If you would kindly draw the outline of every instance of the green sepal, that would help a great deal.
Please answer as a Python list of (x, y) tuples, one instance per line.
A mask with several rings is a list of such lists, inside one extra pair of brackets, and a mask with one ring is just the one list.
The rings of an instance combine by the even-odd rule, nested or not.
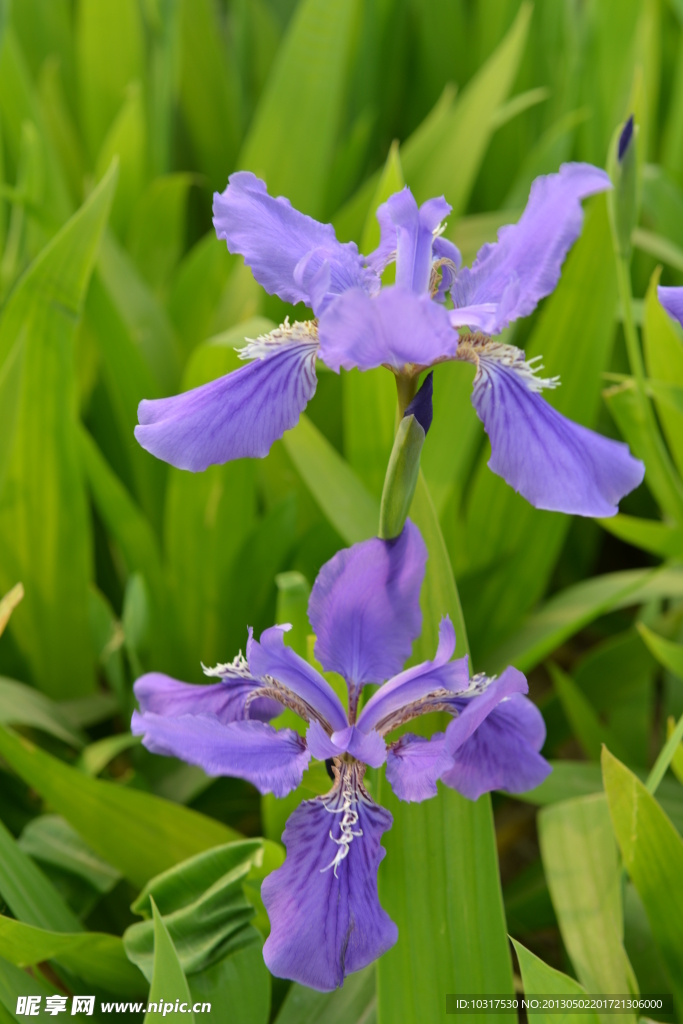
[(387, 470), (381, 500), (379, 526), (379, 537), (387, 540), (397, 537), (401, 532), (405, 523), (417, 483), (420, 465), (420, 457), (426, 433), (413, 414), (403, 417), (396, 435)]

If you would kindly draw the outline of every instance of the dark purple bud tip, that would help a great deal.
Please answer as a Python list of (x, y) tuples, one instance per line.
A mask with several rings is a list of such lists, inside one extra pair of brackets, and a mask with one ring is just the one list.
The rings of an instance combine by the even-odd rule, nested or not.
[(622, 162), (631, 141), (633, 135), (634, 123), (634, 117), (632, 113), (625, 124), (619, 137), (618, 152), (618, 158), (619, 162)]
[(433, 391), (433, 371), (430, 371), (424, 380), (421, 386), (414, 397), (405, 410), (404, 416), (414, 415), (416, 420), (422, 427), (426, 436), (432, 423), (433, 413), (432, 399)]

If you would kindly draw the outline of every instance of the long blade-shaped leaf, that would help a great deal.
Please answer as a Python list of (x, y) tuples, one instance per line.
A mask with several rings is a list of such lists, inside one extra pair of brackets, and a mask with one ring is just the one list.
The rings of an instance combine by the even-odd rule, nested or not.
[(73, 344), (77, 324), (115, 186), (116, 172), (113, 167), (87, 201), (38, 257), (15, 290), (4, 311), (0, 327), (0, 363), (21, 337), (24, 350), (20, 406), (12, 455), (6, 474), (0, 518), (0, 591), (22, 578), (27, 595), (11, 627), (43, 690), (72, 697), (89, 692), (94, 686), (88, 623), (88, 584), (92, 573), (87, 502), (78, 458)]
[(603, 778), (613, 827), (626, 868), (645, 906), (654, 938), (666, 966), (679, 1014), (683, 1008), (683, 976), (680, 968), (683, 961), (683, 890), (680, 885), (683, 874), (683, 842), (664, 813), (642, 783), (605, 748), (602, 757)]
[(623, 945), (623, 913), (619, 864), (606, 801), (602, 794), (559, 803), (543, 810), (539, 816), (539, 836), (545, 873), (564, 942), (580, 981), (590, 993), (627, 993), (637, 988)]
[(211, 846), (233, 841), (240, 838), (239, 834), (221, 823), (182, 806), (141, 791), (125, 788), (115, 783), (94, 779), (60, 761), (27, 741), (0, 727), (0, 751), (4, 759), (59, 813), (66, 818), (87, 843), (134, 884), (142, 886), (151, 878), (182, 860)]
[(296, 208), (319, 218), (324, 211), (326, 176), (330, 166), (343, 100), (348, 49), (356, 4), (354, 0), (303, 0), (298, 7), (280, 49), (239, 159), (239, 166), (250, 169), (266, 180), (271, 194), (286, 196)]

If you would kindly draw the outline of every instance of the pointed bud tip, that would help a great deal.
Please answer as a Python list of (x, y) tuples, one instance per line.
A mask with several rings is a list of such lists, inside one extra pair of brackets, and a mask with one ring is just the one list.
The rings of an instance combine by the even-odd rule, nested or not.
[(621, 164), (632, 140), (634, 127), (634, 116), (632, 113), (625, 123), (619, 138), (618, 149), (618, 159)]
[(424, 431), (427, 434), (431, 425), (433, 416), (433, 407), (432, 403), (433, 389), (433, 371), (430, 371), (424, 380), (421, 386), (412, 400), (406, 408), (404, 413), (404, 417), (413, 415)]

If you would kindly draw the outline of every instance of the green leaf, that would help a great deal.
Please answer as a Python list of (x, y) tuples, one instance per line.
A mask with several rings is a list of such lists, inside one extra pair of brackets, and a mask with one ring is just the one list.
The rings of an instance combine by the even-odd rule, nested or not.
[(78, 62), (80, 111), (83, 133), (91, 159), (95, 160), (106, 134), (124, 99), (126, 86), (133, 81), (142, 81), (144, 73), (144, 36), (139, 4), (134, 0), (82, 0), (78, 7), (78, 18), (76, 28), (76, 45)]
[(580, 981), (589, 993), (637, 993), (637, 984), (623, 946), (623, 912), (619, 863), (605, 796), (598, 794), (556, 804), (541, 811), (538, 817), (539, 838), (545, 873), (563, 940)]
[(216, 848), (180, 864), (149, 882), (131, 908), (149, 919), (129, 926), (124, 935), (124, 943), (127, 955), (150, 981), (153, 973), (155, 923), (151, 920), (153, 906), (162, 917), (174, 944), (185, 974), (197, 973), (239, 950), (262, 941), (258, 933), (250, 923), (256, 911), (244, 896), (243, 884), (254, 862), (263, 858), (262, 840), (248, 840)]
[(683, 895), (680, 884), (683, 868), (683, 841), (655, 800), (635, 776), (605, 749), (602, 758), (603, 777), (612, 823), (624, 864), (644, 904), (654, 939), (667, 969), (678, 1012), (683, 1008), (683, 983), (680, 966), (683, 961)]
[[(137, 411), (140, 400), (161, 397), (161, 387), (144, 355), (136, 344), (113, 299), (96, 271), (93, 276), (86, 303), (84, 329), (92, 335), (99, 360), (100, 375), (113, 415), (117, 436), (112, 442), (118, 446), (119, 464), (125, 466), (124, 477), (135, 489), (135, 495), (151, 523), (160, 534), (163, 509), (163, 499), (167, 466), (130, 440), (137, 422)], [(113, 438), (108, 437), (110, 446)]]
[[(655, 289), (651, 288), (648, 292), (646, 303), (646, 315), (643, 339), (645, 361), (649, 378), (679, 387), (683, 386), (683, 348), (677, 327), (659, 303)], [(672, 456), (680, 473), (683, 473), (683, 411), (671, 407), (671, 403), (655, 400), (657, 413)], [(658, 284), (658, 275), (654, 275), (653, 285)]]
[(667, 740), (656, 760), (646, 781), (646, 787), (649, 793), (654, 794), (664, 776), (674, 757), (678, 753), (683, 737), (683, 714), (678, 723), (667, 736)]
[(236, 258), (229, 253), (224, 241), (217, 238), (212, 230), (196, 243), (179, 264), (171, 285), (167, 304), (170, 317), (178, 334), (184, 355), (191, 353), (196, 346), (214, 332), (214, 321), (219, 301), (230, 278), (231, 273), (238, 264)]
[[(599, 766), (593, 763), (550, 760), (552, 772), (541, 785), (523, 794), (518, 795), (516, 799), (542, 806), (552, 804), (569, 799), (602, 792), (602, 780)], [(683, 835), (683, 795), (677, 782), (664, 778), (657, 791), (658, 801), (679, 832)], [(644, 781), (645, 772), (641, 772), (640, 775)]]
[(136, 205), (144, 188), (146, 165), (146, 127), (142, 94), (139, 82), (128, 86), (126, 98), (116, 118), (113, 122), (103, 142), (95, 164), (95, 175), (100, 179), (115, 157), (119, 159), (119, 175), (117, 188), (111, 211), (110, 224), (120, 237), (124, 237)]
[(539, 610), (529, 617), (519, 631), (487, 659), (487, 670), (500, 671), (509, 663), (526, 672), (533, 668), (563, 642), (600, 616), (615, 609), (644, 603), (649, 600), (683, 595), (683, 572), (674, 566), (650, 570), (627, 570), (601, 575), (570, 587), (549, 599)]
[[(683, 784), (683, 743), (679, 743), (672, 756), (670, 764), (672, 771), (678, 780)], [(669, 716), (667, 720), (667, 741), (674, 734), (676, 726), (673, 716)]]
[(95, 687), (89, 639), (88, 586), (92, 571), (88, 511), (78, 455), (73, 347), (75, 332), (114, 189), (117, 171), (113, 168), (81, 208), (36, 259), (6, 304), (0, 323), (0, 365), (20, 337), (24, 350), (20, 410), (13, 451), (6, 475), (0, 519), (0, 589), (22, 578), (27, 593), (19, 613), (13, 618), (12, 631), (43, 690), (66, 697), (85, 694)]
[(290, 987), (276, 1020), (276, 1024), (370, 1024), (375, 1021), (374, 1013), (376, 1006), (376, 973), (374, 964), (349, 976), (345, 981), (343, 988), (327, 993), (318, 992), (295, 983)]
[(326, 178), (332, 159), (345, 91), (349, 47), (356, 6), (355, 0), (303, 0), (298, 6), (282, 42), (239, 158), (238, 165), (253, 171), (267, 182), (270, 195), (285, 195), (295, 208), (316, 217), (324, 213)]
[(610, 729), (601, 722), (594, 707), (571, 677), (553, 663), (549, 663), (548, 667), (555, 691), (559, 698), (565, 714), (571, 725), (575, 736), (579, 741), (587, 756), (595, 761), (599, 761), (602, 744), (606, 743), (616, 753), (622, 756), (619, 740), (612, 733)]
[(74, 210), (59, 160), (55, 153), (49, 137), (26, 63), (12, 26), (8, 25), (5, 30), (0, 53), (0, 110), (3, 122), (3, 136), (15, 165), (19, 164), (24, 126), (28, 121), (37, 128), (42, 163), (45, 169), (44, 192), (42, 206), (50, 224), (61, 225)]
[(275, 581), (278, 591), (276, 611), (276, 624), (290, 624), (292, 628), (284, 635), (285, 643), (290, 646), (302, 657), (307, 657), (308, 647), (308, 637), (311, 631), (307, 613), (308, 602), (311, 589), (307, 579), (301, 572), (292, 570), (278, 574)]
[[(525, 995), (553, 995), (582, 998), (586, 996), (586, 990), (574, 979), (551, 967), (527, 949), (518, 941), (511, 939), (518, 957)], [(533, 1014), (534, 1020), (541, 1024), (570, 1024), (578, 1018), (575, 1013), (545, 1013), (540, 1011)], [(599, 1020), (598, 1014), (588, 1011), (579, 1015), (579, 1020), (585, 1024), (598, 1024)]]
[[(535, 509), (488, 468), (489, 448), (488, 443), (480, 456), (466, 508), (467, 535), (459, 541), (471, 555), (468, 568), (459, 573), (461, 595), (475, 652), (487, 654), (519, 625), (525, 613), (543, 596), (571, 522), (568, 516)], [(593, 426), (600, 403), (600, 372), (608, 367), (615, 331), (613, 309), (616, 302), (616, 280), (611, 240), (603, 196), (590, 205), (582, 235), (565, 262), (560, 282), (542, 310), (525, 349), (528, 357), (542, 356), (548, 374), (559, 374), (562, 383), (549, 400), (562, 414), (586, 426)]]
[[(488, 794), (473, 803), (445, 786), (440, 786), (438, 798), (419, 804), (400, 803), (383, 780), (380, 800), (393, 813), (393, 827), (384, 840), (387, 854), (379, 869), (380, 902), (399, 927), (399, 941), (378, 963), (378, 1018), (379, 1022), (437, 1020), (443, 1011), (443, 993), (456, 991), (513, 993), (512, 979), (499, 877), (491, 803)], [(455, 584), (431, 498), (421, 473), (411, 508), (411, 518), (420, 529), (430, 554), (421, 595), (423, 630), (412, 657), (419, 662), (434, 655), (440, 618), (447, 613), (455, 627), (460, 655), (467, 652), (467, 639)], [(462, 921), (477, 921), (476, 929), (463, 929)]]
[(135, 885), (142, 886), (153, 876), (194, 854), (215, 845), (236, 840), (239, 836), (235, 831), (216, 821), (182, 806), (141, 791), (125, 788), (115, 783), (92, 778), (66, 765), (27, 741), (0, 727), (0, 753), (19, 775), (41, 795), (46, 802), (66, 819), (90, 846)]
[(185, 240), (186, 212), (189, 188), (194, 182), (193, 176), (187, 173), (177, 173), (154, 178), (140, 198), (130, 222), (127, 238), (127, 246), (135, 264), (145, 280), (154, 291), (159, 292), (165, 287), (182, 254)]
[(83, 747), (85, 739), (83, 735), (73, 730), (59, 705), (28, 685), (0, 677), (0, 723), (11, 725), (22, 725), (40, 729), (77, 748)]
[(145, 979), (126, 956), (122, 940), (117, 936), (93, 932), (72, 934), (50, 931), (0, 916), (0, 956), (19, 967), (34, 966), (49, 960), (56, 960), (87, 983), (124, 996), (134, 996), (144, 994), (146, 990)]
[(94, 777), (100, 774), (105, 767), (116, 757), (121, 753), (140, 743), (140, 737), (134, 736), (129, 733), (115, 734), (89, 744), (82, 750), (77, 764), (85, 773)]
[(609, 519), (601, 519), (597, 520), (606, 531), (634, 546), (664, 558), (683, 558), (683, 530), (676, 526), (672, 526), (656, 520), (638, 518), (621, 513)]
[(620, 431), (635, 455), (645, 462), (645, 481), (653, 496), (663, 509), (679, 525), (683, 524), (683, 489), (672, 468), (668, 466), (668, 457), (662, 458), (663, 444), (656, 423), (644, 414), (635, 382), (630, 379), (606, 390), (603, 394), (606, 403)]
[(457, 101), (444, 127), (440, 142), (426, 157), (419, 167), (414, 169), (407, 152), (403, 160), (406, 178), (419, 203), (442, 192), (453, 208), (453, 217), (457, 217), (464, 210), (489, 142), (496, 126), (496, 117), (514, 82), (525, 46), (532, 9), (530, 4), (523, 3), (515, 20), (504, 39), (488, 60), (478, 71)]
[(639, 622), (636, 626), (645, 644), (659, 663), (678, 677), (683, 679), (683, 645), (677, 644), (660, 636), (652, 631), (645, 623)]
[(189, 135), (199, 169), (207, 176), (209, 188), (222, 190), (226, 187), (228, 175), (234, 166), (241, 138), (241, 114), (238, 98), (239, 85), (235, 71), (235, 61), (225, 58), (224, 42), (215, 4), (210, 0), (180, 0), (180, 72), (179, 95), (184, 125)]
[(351, 468), (307, 417), (303, 413), (296, 428), (286, 433), (283, 440), (287, 452), (304, 482), (327, 518), (349, 545), (376, 535), (379, 517), (379, 504), (372, 498)]
[(61, 932), (82, 932), (82, 925), (42, 872), (16, 842), (4, 825), (0, 821), (0, 894), (15, 917), (28, 924)]
[(2, 635), (13, 612), (25, 595), (24, 589), (22, 583), (16, 583), (0, 600), (0, 635)]
[(170, 602), (158, 542), (149, 523), (109, 465), (88, 432), (82, 427), (79, 438), (81, 455), (85, 472), (95, 505), (102, 519), (121, 551), (128, 573), (141, 572), (150, 591), (152, 608), (151, 641), (151, 654), (156, 663), (155, 668), (171, 667), (178, 647), (178, 641), (174, 609)]
[(98, 266), (101, 279), (111, 298), (133, 341), (146, 361), (161, 391), (167, 393), (177, 391), (180, 377), (180, 349), (169, 318), (164, 308), (158, 301), (142, 278), (128, 255), (111, 234), (107, 233), (103, 239)]
[(270, 1019), (271, 997), (271, 977), (265, 965), (260, 945), (252, 945), (240, 950), (198, 974), (192, 974), (187, 978), (193, 1001), (202, 1003), (203, 1007), (211, 1006), (211, 1011), (218, 1019), (228, 1021), (232, 1024), (267, 1024)]
[(2, 1018), (3, 1024), (7, 1022), (22, 1021), (22, 1017), (16, 1015), (17, 1000), (20, 996), (35, 995), (44, 996), (57, 994), (58, 990), (47, 983), (40, 974), (37, 978), (0, 957), (0, 1005), (6, 1012), (6, 1017)]
[[(196, 474), (174, 469), (170, 470), (165, 513), (165, 538), (170, 582), (183, 638), (185, 664), (193, 679), (200, 671), (201, 663), (212, 665), (226, 660), (226, 603), (229, 594), (235, 587), (234, 562), (257, 522), (256, 465), (254, 460), (244, 459), (209, 468), (206, 472)], [(271, 323), (261, 318), (255, 318), (206, 342), (195, 350), (186, 370), (182, 390), (194, 388), (236, 369), (240, 364), (235, 348), (242, 344), (246, 335), (254, 337), (269, 330)]]
[(19, 410), (19, 402), (23, 369), (23, 359), (24, 349), (23, 340), (20, 336), (0, 367), (0, 492), (1, 492), (14, 445), (15, 436)]
[(683, 250), (668, 239), (648, 230), (636, 227), (633, 231), (632, 236), (633, 246), (653, 256), (677, 270), (683, 270)]
[(61, 868), (84, 879), (98, 892), (103, 894), (109, 892), (121, 878), (121, 874), (92, 850), (64, 818), (54, 814), (44, 814), (31, 819), (24, 829), (18, 841), (18, 845), (22, 851), (38, 861)]
[(172, 940), (160, 914), (152, 901), (154, 928), (154, 966), (152, 980), (148, 998), (148, 1009), (144, 1021), (156, 1021), (156, 1014), (149, 1008), (151, 1004), (162, 1007), (174, 1010), (176, 1000), (180, 1000), (181, 1007), (185, 1003), (188, 1024), (194, 1024), (194, 1015), (191, 1010), (191, 996), (185, 976)]

